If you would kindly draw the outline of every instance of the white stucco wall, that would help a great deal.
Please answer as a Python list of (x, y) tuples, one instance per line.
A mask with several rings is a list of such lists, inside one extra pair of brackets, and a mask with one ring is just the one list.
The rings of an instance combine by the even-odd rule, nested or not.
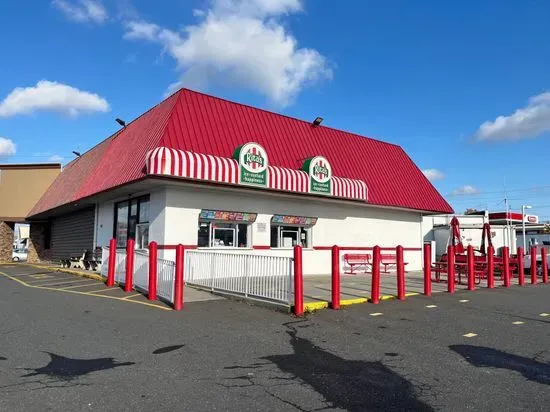
[[(155, 241), (160, 245), (175, 245), (179, 244), (195, 246), (198, 240), (198, 220), (201, 209), (206, 209), (258, 213), (257, 220), (252, 226), (252, 235), (251, 244), (255, 247), (270, 247), (270, 218), (275, 214), (317, 217), (318, 221), (312, 229), (312, 241), (313, 249), (304, 249), (304, 274), (329, 274), (331, 266), (331, 251), (326, 249), (335, 244), (345, 247), (371, 247), (378, 245), (384, 248), (394, 248), (399, 244), (406, 248), (421, 248), (424, 240), (425, 232), (423, 228), (421, 214), (416, 212), (385, 209), (364, 205), (310, 198), (300, 198), (279, 194), (240, 191), (233, 189), (211, 188), (182, 185), (178, 186), (157, 187), (155, 191), (150, 192), (150, 217), (149, 240)], [(120, 197), (99, 204), (96, 231), (97, 246), (107, 246), (113, 234), (114, 204), (128, 198)], [(292, 256), (292, 249), (274, 249), (268, 250), (235, 248), (223, 248), (224, 251), (234, 253), (271, 254), (283, 256)], [(420, 270), (422, 263), (421, 251), (411, 251), (405, 250), (405, 260), (409, 263), (406, 270)], [(174, 249), (159, 250), (159, 258), (175, 259)], [(266, 230), (260, 232), (258, 223), (264, 223)], [(394, 254), (393, 250), (381, 253)], [(372, 253), (364, 251), (355, 251), (356, 253)], [(355, 253), (352, 250), (341, 253)], [(320, 247), (326, 250), (314, 250)]]
[[(173, 245), (177, 244), (196, 245), (199, 213), (201, 209), (236, 211), (258, 213), (258, 217), (252, 228), (252, 245), (257, 246), (270, 246), (270, 227), (271, 217), (275, 214), (318, 217), (317, 223), (312, 230), (312, 242), (314, 247), (329, 247), (333, 245), (370, 247), (377, 245), (384, 247), (394, 247), (400, 244), (406, 248), (421, 248), (423, 239), (420, 213), (393, 210), (342, 203), (330, 202), (318, 199), (295, 198), (258, 192), (250, 193), (187, 186), (166, 188), (166, 199), (164, 244)], [(304, 250), (304, 274), (324, 274), (330, 272), (330, 250)], [(409, 263), (408, 270), (420, 270), (422, 260), (420, 251), (405, 251), (405, 260)], [(278, 249), (268, 252), (290, 256), (293, 251)], [(265, 232), (258, 231), (258, 223), (265, 223), (267, 228)], [(247, 250), (246, 253), (266, 253), (266, 250)], [(170, 259), (173, 255), (173, 251), (168, 251), (163, 255)], [(235, 253), (244, 253), (243, 249), (234, 249)]]

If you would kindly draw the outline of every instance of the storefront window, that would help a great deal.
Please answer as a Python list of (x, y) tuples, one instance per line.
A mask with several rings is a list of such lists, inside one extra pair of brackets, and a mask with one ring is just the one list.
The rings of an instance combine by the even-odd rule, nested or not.
[(299, 245), (305, 248), (310, 248), (312, 245), (311, 237), (312, 227), (316, 224), (317, 218), (279, 215), (275, 215), (272, 219), (271, 226), (271, 247), (276, 248), (290, 248)]
[(117, 247), (121, 248), (126, 247), (128, 238), (136, 240), (136, 248), (140, 249), (147, 248), (149, 240), (149, 195), (121, 202), (119, 202), (115, 205), (115, 231), (114, 235), (117, 242)]
[(198, 247), (250, 247), (251, 241), (250, 231), (251, 225), (255, 220), (257, 215), (249, 213), (202, 210), (199, 217), (198, 234)]

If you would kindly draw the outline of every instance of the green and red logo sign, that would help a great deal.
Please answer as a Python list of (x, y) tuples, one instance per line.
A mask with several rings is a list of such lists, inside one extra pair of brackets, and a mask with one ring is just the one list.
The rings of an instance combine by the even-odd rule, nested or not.
[(317, 156), (312, 158), (306, 159), (301, 169), (305, 171), (309, 174), (309, 191), (312, 193), (331, 195), (331, 186), (332, 170), (330, 164), (326, 158), (319, 156)]
[(239, 183), (244, 184), (267, 187), (268, 160), (267, 153), (263, 147), (256, 143), (246, 143), (236, 149), (233, 156), (239, 163)]

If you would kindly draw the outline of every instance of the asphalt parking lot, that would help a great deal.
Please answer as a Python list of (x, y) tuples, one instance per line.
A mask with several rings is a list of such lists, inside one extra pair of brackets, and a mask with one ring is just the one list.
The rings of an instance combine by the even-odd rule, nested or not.
[(546, 411), (550, 400), (550, 286), (544, 285), (436, 295), (432, 298), (412, 297), (405, 302), (387, 301), (379, 305), (365, 304), (352, 306), (340, 311), (319, 311), (300, 319), (267, 309), (229, 300), (196, 302), (177, 312), (111, 299), (24, 286), (13, 279), (16, 268), (0, 266), (0, 271), (10, 276), (0, 275), (0, 391), (2, 409), (12, 411), (57, 410), (239, 410), (337, 411), (468, 410), (498, 411), (507, 410)]

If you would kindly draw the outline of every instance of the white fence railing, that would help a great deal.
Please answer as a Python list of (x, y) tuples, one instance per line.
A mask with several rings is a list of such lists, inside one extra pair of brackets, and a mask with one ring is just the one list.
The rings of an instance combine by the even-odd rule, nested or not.
[(109, 248), (105, 247), (102, 247), (101, 262), (100, 275), (106, 278), (108, 273), (108, 266), (109, 252)]
[(133, 285), (135, 289), (144, 292), (148, 292), (149, 264), (149, 256), (147, 252), (141, 251), (134, 251), (134, 264)]
[(188, 251), (185, 258), (185, 283), (202, 287), (214, 291), (242, 296), (248, 298), (273, 302), (288, 305), (292, 291), (292, 259), (288, 257), (231, 253), (216, 251)]
[(116, 254), (115, 271), (115, 282), (120, 283), (118, 284), (123, 284), (125, 283), (126, 261), (126, 250), (117, 250)]
[(174, 301), (174, 291), (175, 269), (175, 262), (159, 258), (157, 261), (157, 295), (161, 297), (171, 303), (175, 302)]

